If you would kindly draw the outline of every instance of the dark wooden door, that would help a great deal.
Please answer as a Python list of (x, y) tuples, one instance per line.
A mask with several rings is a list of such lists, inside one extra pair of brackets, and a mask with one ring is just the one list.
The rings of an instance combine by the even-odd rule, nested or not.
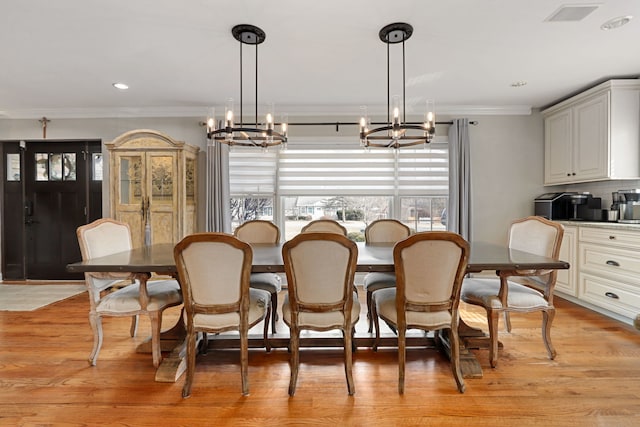
[[(81, 279), (83, 275), (68, 273), (65, 268), (68, 263), (78, 261), (81, 257), (75, 232), (76, 228), (102, 216), (102, 192), (101, 145), (99, 141), (28, 141), (18, 146), (22, 170), (20, 182), (10, 181), (5, 173), (5, 194), (3, 242), (4, 274), (6, 279), (39, 279), (44, 280)], [(5, 145), (7, 153), (14, 151), (13, 147)], [(19, 195), (17, 186), (21, 191)]]

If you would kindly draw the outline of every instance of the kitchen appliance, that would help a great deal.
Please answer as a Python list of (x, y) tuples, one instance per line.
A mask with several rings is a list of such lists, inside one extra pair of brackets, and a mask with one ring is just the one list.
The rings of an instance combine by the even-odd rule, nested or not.
[(640, 224), (640, 189), (632, 189), (628, 190), (620, 190), (617, 192), (624, 197), (624, 201), (619, 203), (620, 212), (618, 222)]
[(534, 199), (534, 208), (536, 216), (540, 216), (552, 220), (566, 220), (571, 218), (572, 212), (570, 201), (570, 196), (577, 193), (569, 192), (557, 192), (553, 193), (545, 193)]
[(601, 208), (601, 198), (593, 197), (589, 192), (584, 192), (571, 195), (570, 199), (572, 207), (572, 216), (568, 219), (576, 221), (606, 221), (607, 217), (605, 213)]

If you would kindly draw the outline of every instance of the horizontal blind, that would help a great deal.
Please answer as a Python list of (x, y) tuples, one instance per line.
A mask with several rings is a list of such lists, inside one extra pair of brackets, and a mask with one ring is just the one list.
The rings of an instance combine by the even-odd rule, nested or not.
[(274, 196), (276, 187), (276, 175), (278, 150), (267, 151), (265, 152), (251, 148), (246, 149), (234, 147), (229, 154), (229, 169), (230, 191), (231, 196), (248, 195), (267, 195)]
[(360, 149), (290, 149), (279, 153), (278, 166), (278, 191), (279, 195), (400, 195), (448, 195), (448, 161), (447, 144), (432, 144), (426, 149), (402, 149), (398, 150), (374, 149), (367, 151)]
[(448, 196), (448, 148), (447, 144), (433, 143), (424, 148), (410, 149), (402, 149), (398, 150), (397, 181), (398, 194), (404, 196), (410, 195), (423, 196)]

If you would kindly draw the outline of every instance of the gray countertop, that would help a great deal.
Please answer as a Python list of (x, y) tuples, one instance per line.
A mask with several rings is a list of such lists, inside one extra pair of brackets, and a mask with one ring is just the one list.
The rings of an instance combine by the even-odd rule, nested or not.
[(615, 229), (621, 230), (625, 230), (640, 231), (640, 224), (633, 224), (614, 222), (605, 222), (579, 221), (559, 220), (555, 221), (562, 224), (566, 226), (576, 226), (596, 228)]

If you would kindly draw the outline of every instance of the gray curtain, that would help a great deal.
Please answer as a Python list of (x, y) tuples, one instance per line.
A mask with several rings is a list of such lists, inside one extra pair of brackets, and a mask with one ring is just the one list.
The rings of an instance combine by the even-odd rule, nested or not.
[(470, 154), (469, 119), (454, 119), (452, 124), (449, 129), (449, 198), (447, 218), (447, 226), (448, 230), (457, 232), (469, 242), (472, 236), (471, 227), (472, 220), (471, 215), (471, 175)]
[(209, 141), (207, 146), (206, 189), (206, 231), (222, 232), (231, 233), (230, 202), (229, 167), (229, 147), (225, 144), (217, 143), (214, 141)]

